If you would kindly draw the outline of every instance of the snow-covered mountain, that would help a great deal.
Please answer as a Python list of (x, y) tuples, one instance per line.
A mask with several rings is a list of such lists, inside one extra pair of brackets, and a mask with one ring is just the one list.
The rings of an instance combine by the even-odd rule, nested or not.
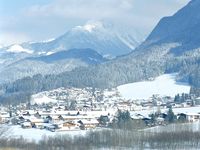
[(15, 44), (16, 45), (13, 45), (6, 50), (7, 52), (16, 53), (27, 53), (31, 54), (34, 52), (32, 50), (26, 49), (19, 45)]
[(191, 2), (172, 16), (168, 17), (164, 17), (158, 24), (149, 36), (146, 41), (146, 43), (156, 44), (163, 43), (179, 43), (180, 46), (172, 50), (173, 53), (178, 54), (183, 53), (186, 51), (195, 49), (200, 47), (200, 12), (199, 14), (200, 6), (200, 1), (198, 0), (191, 0)]
[(104, 62), (108, 60), (95, 51), (91, 49), (71, 49), (69, 50), (56, 52), (52, 54), (44, 56), (30, 57), (26, 57), (5, 66), (0, 69), (0, 83), (8, 82), (17, 80), (18, 79), (29, 76), (32, 76), (36, 74), (40, 74), (44, 75), (51, 74), (57, 74), (61, 73), (65, 71), (70, 71), (76, 68), (81, 67), (86, 67), (90, 65), (96, 65)]
[(51, 63), (56, 62), (61, 60), (70, 59), (79, 59), (87, 63), (88, 64), (99, 64), (106, 61), (106, 59), (101, 55), (95, 51), (91, 49), (69, 49), (71, 50), (64, 51), (60, 51), (49, 55), (43, 56), (38, 57), (26, 58), (26, 60), (38, 61), (42, 61), (47, 63)]
[[(18, 61), (27, 57), (33, 56), (32, 51), (26, 50), (28, 49), (24, 49), (19, 45), (14, 45), (12, 46), (8, 49), (5, 50), (5, 48), (2, 48), (0, 51), (0, 70), (6, 67), (6, 66)], [(18, 49), (15, 49), (16, 48)]]
[[(146, 40), (137, 48), (131, 53), (127, 55), (120, 57), (108, 62), (94, 67), (90, 67), (83, 69), (78, 69), (72, 72), (66, 72), (59, 75), (53, 78), (53, 83), (56, 81), (64, 81), (57, 85), (45, 81), (51, 81), (51, 77), (46, 76), (42, 84), (48, 86), (49, 89), (57, 88), (63, 86), (63, 85), (67, 86), (86, 87), (91, 87), (108, 88), (134, 82), (147, 80), (154, 77), (167, 73), (171, 73), (178, 72), (177, 80), (182, 81), (187, 81), (190, 85), (200, 87), (200, 26), (200, 17), (199, 13), (200, 5), (200, 0), (192, 0), (191, 2), (172, 16), (163, 18), (158, 24)], [(93, 27), (89, 28), (84, 28), (89, 33), (93, 31)], [(82, 27), (78, 27), (75, 31), (79, 30), (83, 31)], [(17, 84), (19, 84), (21, 88), (23, 84), (20, 80)], [(39, 79), (33, 80), (37, 83), (41, 83)], [(25, 82), (29, 82), (30, 78)], [(27, 89), (24, 87), (23, 91)], [(26, 49), (30, 49), (27, 46)], [(33, 92), (36, 89), (32, 89)], [(61, 39), (64, 37), (60, 37)]]
[(137, 36), (137, 42), (131, 34), (131, 30), (123, 29), (118, 30), (114, 25), (108, 23), (96, 21), (91, 21), (82, 26), (77, 26), (73, 28), (61, 36), (57, 38), (44, 41), (40, 42), (30, 42), (19, 44), (14, 44), (10, 46), (0, 48), (0, 82), (12, 81), (19, 78), (28, 76), (33, 75), (38, 73), (47, 74), (55, 74), (60, 73), (65, 71), (69, 71), (77, 67), (98, 64), (103, 62), (107, 59), (104, 58), (112, 58), (121, 55), (129, 53), (140, 43)]
[(77, 48), (79, 49), (90, 48), (95, 50), (102, 55), (115, 57), (116, 56), (123, 55), (128, 53), (132, 51), (141, 41), (136, 40), (130, 30), (125, 29), (121, 31), (117, 30), (113, 25), (96, 21), (92, 21), (94, 22), (89, 22), (86, 24), (82, 26), (77, 26), (73, 28), (67, 32), (63, 35), (59, 37), (49, 41), (38, 42), (32, 43), (25, 43), (18, 45), (13, 45), (9, 47), (6, 48), (7, 51), (17, 52), (21, 51), (22, 52), (29, 52), (27, 53), (33, 52), (39, 54), (43, 53), (44, 54), (50, 52), (56, 52), (61, 50), (65, 50)]

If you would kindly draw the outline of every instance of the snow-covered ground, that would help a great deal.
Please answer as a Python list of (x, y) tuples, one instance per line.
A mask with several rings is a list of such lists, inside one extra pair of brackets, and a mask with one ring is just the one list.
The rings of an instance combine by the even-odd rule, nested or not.
[(3, 136), (5, 137), (12, 138), (18, 138), (22, 137), (30, 141), (34, 141), (38, 142), (39, 141), (44, 137), (47, 136), (45, 137), (59, 136), (64, 135), (68, 136), (72, 138), (75, 136), (82, 136), (86, 135), (89, 131), (90, 130), (84, 130), (70, 131), (54, 132), (49, 131), (44, 129), (36, 129), (32, 128), (28, 129), (24, 129), (17, 125), (13, 126), (6, 126), (6, 125), (0, 130), (5, 129), (5, 131), (6, 131)]
[(123, 97), (127, 99), (147, 99), (151, 97), (151, 96), (155, 94), (159, 94), (161, 96), (170, 96), (174, 97), (177, 93), (189, 93), (190, 89), (190, 86), (186, 83), (175, 82), (177, 81), (175, 80), (177, 75), (176, 73), (172, 74), (165, 74), (160, 76), (156, 78), (152, 81), (148, 81), (138, 82), (122, 85), (118, 87), (118, 89), (122, 96)]
[(8, 50), (7, 48), (7, 52), (17, 53), (21, 53), (22, 52), (31, 54), (34, 52), (32, 50), (26, 49), (25, 49), (19, 45), (16, 44), (16, 45), (11, 46)]
[(44, 104), (52, 102), (50, 103), (56, 103), (57, 101), (57, 100), (50, 98), (45, 95), (38, 93), (40, 94), (33, 95), (32, 98), (31, 103), (34, 104), (35, 103), (40, 104), (44, 103)]

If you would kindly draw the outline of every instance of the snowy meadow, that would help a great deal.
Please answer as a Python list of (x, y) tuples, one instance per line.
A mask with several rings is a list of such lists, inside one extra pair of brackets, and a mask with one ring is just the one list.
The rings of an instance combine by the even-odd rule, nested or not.
[(119, 86), (118, 89), (122, 96), (123, 97), (127, 99), (147, 99), (151, 97), (152, 95), (156, 95), (157, 94), (161, 96), (170, 96), (174, 97), (176, 94), (181, 93), (189, 93), (190, 89), (190, 88), (189, 84), (181, 82), (177, 82), (176, 80), (177, 74), (175, 73), (173, 74), (165, 74), (160, 76), (156, 78), (152, 81), (145, 81), (132, 83)]

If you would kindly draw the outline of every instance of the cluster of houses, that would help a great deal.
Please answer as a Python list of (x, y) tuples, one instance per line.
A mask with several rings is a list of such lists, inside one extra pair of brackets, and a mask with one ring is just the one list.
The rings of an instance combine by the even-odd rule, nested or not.
[[(49, 111), (27, 110), (23, 110), (18, 112), (14, 114), (9, 112), (1, 112), (0, 115), (0, 119), (1, 123), (5, 123), (15, 125), (19, 125), (23, 128), (25, 129), (30, 128), (45, 129), (53, 132), (56, 131), (80, 130), (96, 129), (97, 128), (107, 127), (117, 115), (117, 111), (112, 110), (108, 111), (69, 111), (60, 108), (56, 110), (56, 109)], [(166, 124), (165, 123), (165, 119), (167, 116), (167, 108), (164, 112), (163, 109), (157, 118), (156, 119), (156, 123), (155, 121), (152, 125), (151, 118), (151, 113), (154, 111), (150, 110), (134, 111), (130, 111), (131, 117), (134, 120), (141, 120), (149, 126), (162, 125)], [(175, 115), (178, 117), (182, 117), (188, 122), (192, 122), (199, 121), (200, 119), (200, 107), (198, 106), (196, 107), (174, 108), (173, 110)], [(106, 119), (106, 124), (101, 124), (101, 122), (100, 118), (102, 118), (103, 117), (105, 121)]]
[(60, 131), (75, 130), (79, 130), (96, 129), (94, 128), (100, 127), (100, 123), (99, 118), (102, 116), (108, 118), (108, 122), (113, 119), (111, 117), (115, 115), (110, 113), (112, 113), (113, 112), (103, 111), (105, 112), (99, 111), (88, 111), (90, 112), (82, 111), (67, 111), (63, 109), (59, 108), (59, 110), (54, 109), (50, 111), (46, 111), (26, 110), (22, 111), (18, 114), (12, 117), (12, 119), (10, 120), (12, 124), (17, 125), (21, 125), (21, 127), (25, 129), (27, 128), (31, 128), (46, 129), (50, 131)]
[[(172, 107), (175, 115), (179, 118), (179, 117), (183, 118), (188, 122), (192, 122), (200, 120), (200, 98), (188, 99), (182, 103), (178, 103), (174, 102), (174, 98), (168, 97), (159, 97), (158, 95), (154, 95), (150, 98), (146, 100), (126, 100), (122, 98), (116, 89), (104, 90), (106, 91), (95, 90), (91, 88), (82, 89), (70, 88), (61, 88), (55, 90), (41, 93), (33, 95), (31, 103), (21, 104), (14, 106), (4, 107), (0, 107), (0, 123), (4, 123), (15, 125), (19, 125), (25, 129), (30, 128), (34, 128), (43, 129), (51, 131), (81, 130), (92, 129), (106, 127), (115, 119), (116, 119), (118, 110), (129, 111), (132, 119), (135, 120), (142, 120), (148, 125), (152, 126), (150, 121), (152, 120), (151, 115), (156, 112), (160, 112), (155, 121), (152, 125), (161, 125), (165, 124), (165, 119), (167, 116), (168, 107)], [(104, 122), (103, 125), (101, 119), (103, 118)]]

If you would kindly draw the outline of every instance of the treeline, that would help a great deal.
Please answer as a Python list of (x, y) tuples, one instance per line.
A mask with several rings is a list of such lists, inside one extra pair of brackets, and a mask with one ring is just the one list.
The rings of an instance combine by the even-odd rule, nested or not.
[(200, 60), (197, 61), (199, 62), (194, 65), (190, 66), (190, 71), (191, 69), (190, 75), (189, 73), (188, 78), (189, 82), (192, 86), (190, 90), (190, 93), (196, 95), (198, 98), (200, 95)]
[(83, 149), (81, 150), (103, 149), (101, 148), (110, 149), (167, 149), (200, 149), (200, 132), (187, 131), (187, 130), (179, 132), (179, 131), (156, 132), (140, 131), (116, 130), (103, 130), (101, 131), (91, 131), (84, 136), (79, 136), (71, 137), (66, 135), (54, 137), (45, 137), (37, 143), (33, 141), (31, 142), (26, 140), (22, 138), (16, 139), (0, 139), (0, 147), (4, 149), (9, 148), (29, 150), (78, 150)]
[(31, 101), (31, 97), (32, 93), (26, 92), (16, 92), (18, 93), (14, 93), (10, 94), (9, 93), (1, 95), (0, 96), (0, 103), (4, 105), (16, 105), (22, 103), (26, 103)]
[(145, 122), (141, 119), (132, 119), (130, 115), (130, 112), (128, 111), (124, 111), (118, 110), (117, 115), (108, 126), (109, 128), (114, 129), (130, 130), (135, 130), (144, 129), (146, 126)]

